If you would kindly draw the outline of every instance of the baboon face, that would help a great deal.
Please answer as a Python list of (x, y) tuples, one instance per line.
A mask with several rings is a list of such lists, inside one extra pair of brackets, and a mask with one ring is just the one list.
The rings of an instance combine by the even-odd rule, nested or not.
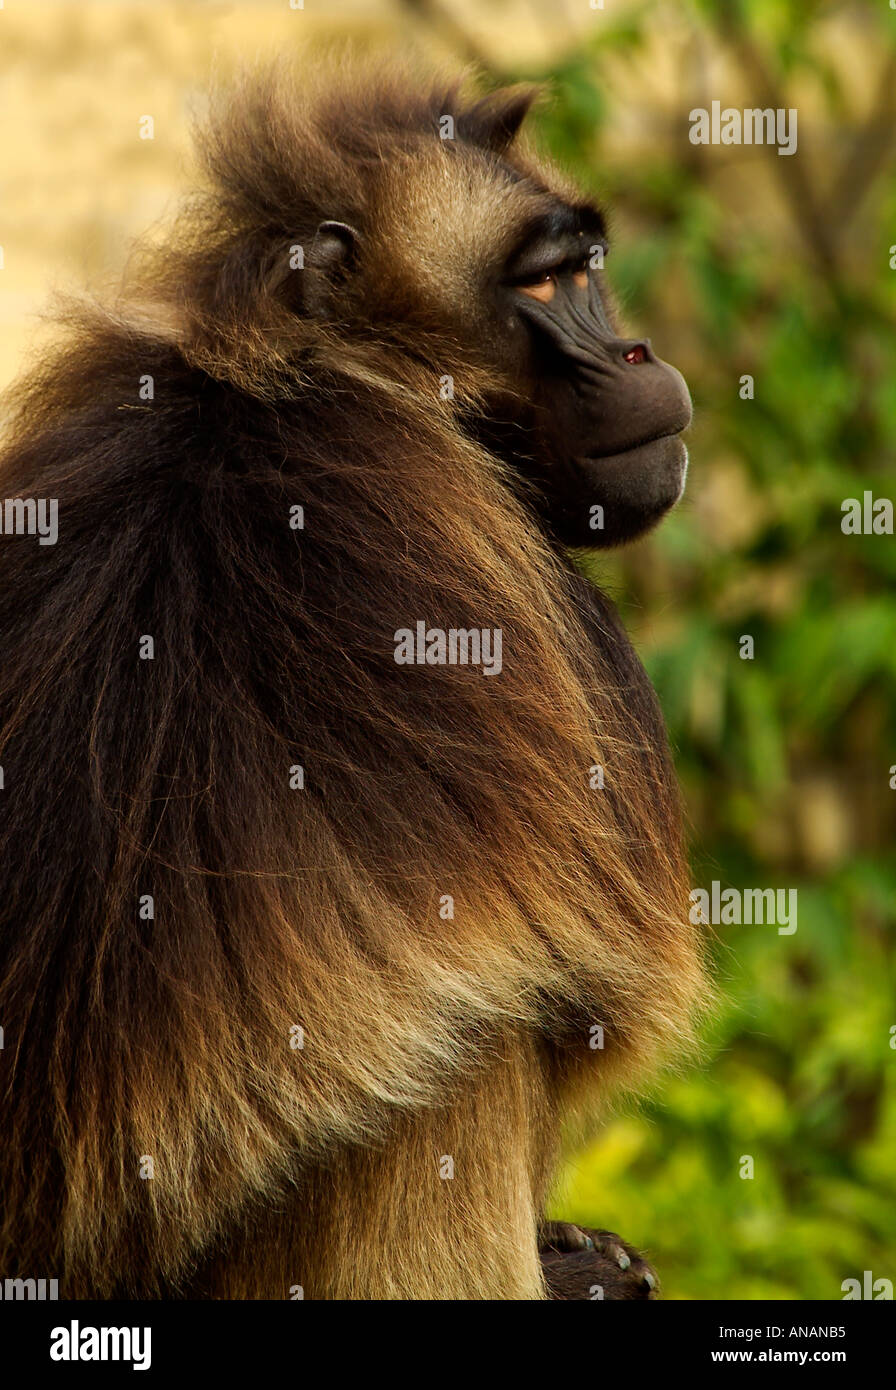
[(567, 546), (608, 547), (631, 540), (653, 527), (683, 494), (688, 455), (680, 434), (692, 420), (689, 392), (681, 373), (657, 356), (648, 339), (622, 338), (615, 329), (602, 265), (609, 246), (601, 211), (569, 190), (554, 191), (541, 169), (483, 146), (458, 143), (444, 150), (434, 135), (434, 149), (422, 151), (418, 170), (385, 171), (377, 205), (389, 210), (369, 232), (333, 222), (321, 225), (319, 259), (339, 265), (344, 292), (368, 329), (417, 336), (415, 351), (430, 358), (435, 373), (462, 376), (465, 362), (474, 361), (490, 370), (497, 388), (478, 423), (480, 436), (533, 483), (540, 517), (555, 539)]
[(602, 260), (608, 248), (601, 218), (594, 208), (559, 204), (541, 223), (527, 229), (506, 267), (501, 293), (506, 316), (520, 318), (528, 332), (518, 347), (519, 373), (528, 382), (537, 410), (538, 446), (532, 472), (546, 503), (548, 520), (554, 533), (567, 545), (610, 546), (633, 539), (653, 526), (680, 499), (684, 486), (688, 454), (679, 434), (691, 421), (691, 402), (682, 374), (655, 355), (649, 341), (619, 337), (612, 324), (602, 282)]

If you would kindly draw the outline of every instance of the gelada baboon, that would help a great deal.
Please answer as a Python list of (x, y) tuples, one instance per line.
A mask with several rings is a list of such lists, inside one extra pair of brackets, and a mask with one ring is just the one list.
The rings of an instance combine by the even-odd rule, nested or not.
[[(690, 402), (682, 379), (643, 342), (618, 337), (599, 267), (606, 234), (600, 213), (516, 138), (531, 92), (465, 99), (458, 84), (426, 88), (383, 70), (309, 89), (280, 75), (249, 79), (220, 105), (199, 142), (208, 182), (162, 250), (146, 249), (114, 307), (66, 307), (68, 336), (14, 398), (0, 480), (6, 526), (0, 540), (0, 941), (2, 1274), (58, 1277), (62, 1296), (525, 1299), (647, 1296), (645, 1269), (604, 1234), (541, 1225), (563, 1126), (685, 1044), (702, 987), (672, 769), (654, 694), (611, 605), (570, 567), (566, 546), (616, 544), (648, 530), (681, 495)], [(32, 533), (57, 505), (58, 537)]]

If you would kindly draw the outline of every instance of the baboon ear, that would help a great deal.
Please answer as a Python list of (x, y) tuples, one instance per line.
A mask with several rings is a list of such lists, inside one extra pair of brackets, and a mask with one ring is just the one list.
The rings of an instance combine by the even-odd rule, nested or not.
[(357, 266), (361, 238), (357, 231), (346, 223), (328, 220), (320, 223), (307, 254), (302, 282), (302, 309), (312, 317), (327, 317), (332, 311), (336, 288)]
[(538, 93), (537, 88), (524, 87), (498, 91), (483, 98), (458, 117), (457, 126), (460, 137), (495, 154), (503, 154), (515, 138)]
[(360, 237), (356, 230), (346, 223), (335, 221), (324, 221), (318, 225), (309, 255), (309, 262), (325, 273), (337, 274), (342, 271), (353, 269), (357, 263), (358, 249), (360, 242)]

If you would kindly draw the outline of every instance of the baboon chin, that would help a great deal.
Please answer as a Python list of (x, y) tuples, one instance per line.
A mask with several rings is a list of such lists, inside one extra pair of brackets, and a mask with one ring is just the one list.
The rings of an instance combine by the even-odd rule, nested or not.
[[(276, 75), (248, 80), (219, 100), (198, 140), (204, 183), (161, 251), (143, 253), (115, 310), (66, 309), (68, 337), (17, 390), (0, 464), (0, 498), (22, 499), (21, 522), (0, 535), (0, 1023), (3, 1027), (0, 1270), (54, 1275), (64, 1298), (191, 1297), (352, 1299), (527, 1299), (652, 1297), (657, 1280), (618, 1236), (543, 1225), (563, 1121), (685, 1049), (704, 990), (697, 928), (691, 926), (677, 791), (657, 699), (610, 602), (571, 568), (566, 547), (620, 545), (655, 525), (683, 490), (690, 402), (683, 380), (645, 341), (620, 335), (601, 267), (608, 243), (602, 214), (518, 136), (534, 93), (515, 89), (482, 98), (383, 69), (308, 86)], [(28, 523), (40, 498), (58, 502), (58, 539), (42, 546)], [(437, 637), (398, 661), (396, 634), (418, 628)]]

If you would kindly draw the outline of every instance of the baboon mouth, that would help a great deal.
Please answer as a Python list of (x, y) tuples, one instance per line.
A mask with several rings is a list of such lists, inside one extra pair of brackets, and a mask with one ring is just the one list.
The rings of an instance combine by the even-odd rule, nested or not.
[[(654, 435), (624, 447), (605, 454), (583, 456), (581, 462), (588, 466), (599, 467), (626, 461), (635, 462), (642, 452), (647, 451), (671, 441), (679, 441), (681, 432), (676, 430), (665, 433)], [(685, 448), (682, 441), (681, 447)]]

